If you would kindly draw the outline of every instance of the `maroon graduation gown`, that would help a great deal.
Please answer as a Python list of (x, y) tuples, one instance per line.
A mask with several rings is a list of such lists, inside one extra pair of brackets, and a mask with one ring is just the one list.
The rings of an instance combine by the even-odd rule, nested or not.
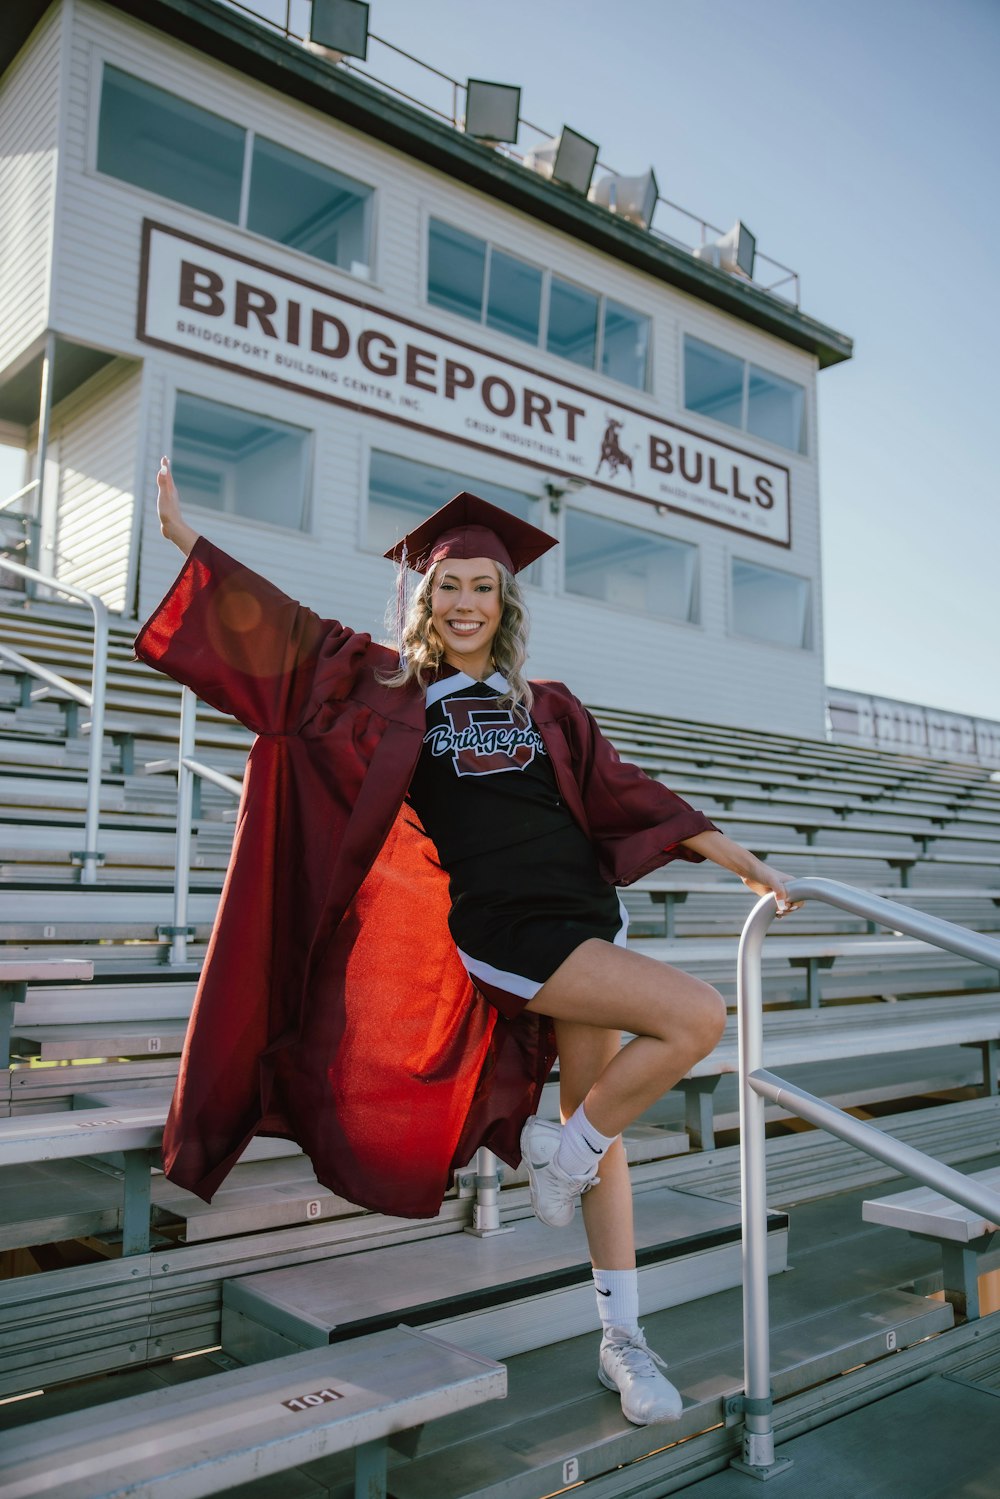
[[(136, 655), (254, 730), (230, 861), (196, 997), (164, 1138), (164, 1167), (169, 1178), (209, 1201), (255, 1133), (295, 1139), (309, 1156), (321, 1184), (361, 1206), (399, 1216), (435, 1216), (455, 1168), (465, 1165), (481, 1144), (516, 1166), (522, 1123), (535, 1109), (555, 1056), (552, 1022), (527, 1013), (506, 1020), (475, 991), (447, 930), (448, 883), (432, 844), (404, 799), (421, 750), (425, 712), (421, 690), (383, 687), (376, 678), (399, 664), (395, 652), (300, 605), (201, 537), (135, 643)], [(679, 841), (714, 827), (704, 815), (618, 757), (582, 704), (561, 683), (536, 683), (533, 713), (568, 809), (596, 845), (604, 877), (622, 886), (675, 857), (698, 861)]]

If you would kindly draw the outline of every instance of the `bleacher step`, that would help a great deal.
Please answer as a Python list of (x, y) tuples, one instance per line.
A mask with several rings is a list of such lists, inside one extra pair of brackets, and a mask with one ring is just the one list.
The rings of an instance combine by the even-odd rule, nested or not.
[[(400, 1245), (339, 1258), (334, 1266), (324, 1261), (227, 1280), (223, 1288), (222, 1347), (241, 1361), (254, 1361), (298, 1348), (319, 1347), (400, 1323), (431, 1328), (456, 1345), (501, 1359), (586, 1330), (594, 1321), (594, 1291), (582, 1219), (578, 1216), (568, 1230), (554, 1232), (532, 1216), (517, 1220), (513, 1232), (482, 1239), (454, 1233), (436, 1239), (432, 1252), (415, 1259), (412, 1250)], [(662, 1188), (637, 1195), (635, 1208), (641, 1303), (654, 1311), (740, 1284), (740, 1222), (737, 1208), (706, 1196)], [(786, 1266), (787, 1217), (774, 1213), (769, 1224), (769, 1261), (772, 1274)]]
[[(293, 1143), (260, 1137), (251, 1141), (238, 1166), (222, 1184), (209, 1204), (160, 1177), (153, 1181), (153, 1200), (160, 1209), (185, 1223), (181, 1243), (198, 1243), (252, 1232), (355, 1215), (359, 1209), (317, 1182), (310, 1163)], [(629, 1163), (649, 1163), (686, 1153), (690, 1142), (683, 1128), (637, 1125), (625, 1132)], [(508, 1186), (527, 1181), (523, 1168), (515, 1172), (504, 1166), (504, 1183)]]
[[(438, 1447), (390, 1469), (393, 1499), (526, 1499), (558, 1490), (575, 1481), (590, 1481), (723, 1422), (725, 1399), (743, 1388), (742, 1347), (738, 1341), (706, 1354), (695, 1339), (678, 1341), (656, 1326), (669, 1321), (670, 1313), (645, 1319), (650, 1344), (669, 1355), (669, 1375), (685, 1397), (682, 1419), (667, 1426), (632, 1428), (622, 1415), (615, 1395), (600, 1388), (595, 1373), (598, 1337), (594, 1334), (511, 1359), (508, 1365), (508, 1398), (487, 1422), (457, 1418), (441, 1423), (429, 1437)], [(898, 1291), (825, 1316), (772, 1326), (772, 1371), (776, 1397), (783, 1396), (885, 1355), (887, 1329), (895, 1331), (897, 1347), (907, 1347), (952, 1325), (948, 1310)], [(312, 1466), (309, 1476), (320, 1477), (320, 1465)]]

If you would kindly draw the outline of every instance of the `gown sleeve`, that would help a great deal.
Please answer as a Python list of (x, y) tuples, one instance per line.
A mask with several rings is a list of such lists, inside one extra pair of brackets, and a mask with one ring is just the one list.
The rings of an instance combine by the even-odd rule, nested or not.
[(674, 859), (703, 863), (704, 856), (684, 846), (683, 840), (707, 831), (719, 831), (710, 818), (632, 763), (622, 760), (589, 711), (578, 703), (582, 737), (577, 754), (578, 777), (591, 834), (615, 872), (615, 883), (626, 884)]
[(200, 536), (166, 595), (137, 635), (134, 646), (136, 657), (194, 690), (200, 699), (241, 722), (257, 734), (295, 734), (319, 703), (348, 695), (371, 642), (369, 635), (356, 633), (337, 622), (322, 618)]

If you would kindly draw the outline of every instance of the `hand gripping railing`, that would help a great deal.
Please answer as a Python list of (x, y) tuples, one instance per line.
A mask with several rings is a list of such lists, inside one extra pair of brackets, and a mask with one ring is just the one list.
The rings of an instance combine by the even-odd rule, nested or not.
[[(80, 688), (24, 657), (17, 656), (17, 667), (46, 681), (91, 710), (90, 736), (84, 842), (86, 846), (79, 856), (81, 864), (80, 880), (82, 884), (96, 883), (97, 869), (101, 861), (98, 844), (109, 628), (107, 607), (99, 596), (4, 557), (1, 568), (43, 584), (54, 591), (86, 602), (94, 615), (94, 638), (91, 691)], [(5, 654), (12, 659), (17, 654), (5, 649)]]
[[(775, 1461), (770, 1381), (765, 1130), (765, 1099), (821, 1127), (994, 1222), (1000, 1223), (1000, 1197), (953, 1169), (763, 1069), (761, 949), (765, 935), (776, 914), (776, 901), (770, 894), (760, 900), (748, 918), (740, 939), (738, 967), (741, 1169), (743, 1216), (744, 1346), (743, 1455), (734, 1465), (758, 1478), (768, 1478), (788, 1463)], [(811, 877), (789, 881), (786, 891), (792, 900), (817, 899), (996, 969), (1000, 959), (1000, 941), (832, 880)]]

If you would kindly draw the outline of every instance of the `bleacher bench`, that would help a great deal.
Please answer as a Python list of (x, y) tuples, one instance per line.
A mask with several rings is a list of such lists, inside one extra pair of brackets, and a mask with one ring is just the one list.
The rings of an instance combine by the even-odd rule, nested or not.
[[(983, 1092), (991, 1097), (998, 1093), (997, 1074), (1000, 1051), (1000, 994), (992, 993), (971, 997), (852, 1005), (823, 1010), (781, 1012), (764, 1016), (764, 1063), (776, 1072), (788, 1066), (877, 1054), (919, 1050), (948, 1045), (971, 1046), (981, 1051), (983, 1062)], [(691, 1069), (678, 1085), (685, 1097), (685, 1127), (692, 1144), (706, 1150), (715, 1148), (713, 1094), (722, 1076), (739, 1070), (737, 1020), (731, 1016), (719, 1045)]]
[(403, 1325), (393, 1330), (244, 1367), (90, 1409), (34, 1422), (5, 1436), (0, 1466), (0, 1495), (15, 1494), (21, 1499), (98, 1499), (139, 1491), (147, 1499), (196, 1499), (353, 1449), (355, 1499), (385, 1499), (388, 1444), (414, 1450), (413, 1431), (425, 1423), (507, 1395), (505, 1367)]
[(24, 1004), (29, 983), (68, 980), (88, 981), (93, 978), (93, 962), (63, 959), (46, 960), (30, 958), (0, 958), (0, 1067), (8, 1067), (11, 1027), (15, 1004)]
[(73, 1110), (50, 1114), (26, 1113), (0, 1119), (0, 1166), (95, 1156), (121, 1158), (123, 1174), (122, 1255), (146, 1253), (150, 1246), (151, 1169), (159, 1164), (166, 1110), (161, 1101), (148, 1105)]
[[(724, 896), (741, 895), (750, 903), (758, 898), (738, 880), (723, 880), (687, 878), (662, 871), (658, 871), (635, 882), (629, 889), (636, 893), (648, 893), (652, 902), (664, 906), (663, 937), (673, 939), (676, 935), (676, 907), (685, 903), (690, 894), (720, 895)], [(990, 900), (1000, 908), (1000, 887), (967, 886), (928, 887), (896, 887), (865, 885), (867, 892), (899, 900), (904, 888), (907, 896), (920, 899), (973, 900)], [(875, 922), (867, 922), (867, 929), (872, 935), (878, 929)]]
[[(932, 959), (941, 952), (932, 945), (913, 938), (816, 934), (808, 937), (774, 936), (764, 949), (764, 960), (769, 966), (781, 961), (805, 970), (808, 1007), (816, 1010), (821, 1004), (820, 973), (832, 968), (838, 959), (861, 960), (875, 973), (891, 972), (893, 960), (924, 955)], [(661, 961), (689, 970), (694, 966), (717, 965), (735, 966), (738, 943), (736, 937), (724, 938), (637, 939), (636, 950)]]
[(902, 1229), (915, 1237), (937, 1243), (941, 1251), (945, 1298), (954, 1306), (957, 1315), (973, 1320), (980, 1315), (978, 1278), (981, 1271), (1000, 1268), (1000, 1167), (970, 1174), (970, 1179), (998, 1195), (997, 1219), (993, 1221), (925, 1187), (863, 1202), (862, 1217), (868, 1222)]

